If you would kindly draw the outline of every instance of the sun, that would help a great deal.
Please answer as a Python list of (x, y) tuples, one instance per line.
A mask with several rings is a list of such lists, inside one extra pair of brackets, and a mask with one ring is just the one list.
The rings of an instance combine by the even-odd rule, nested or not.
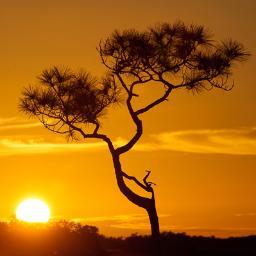
[(45, 203), (41, 200), (32, 198), (33, 199), (27, 199), (21, 202), (18, 206), (16, 210), (16, 218), (21, 221), (32, 223), (45, 223), (49, 221), (50, 217), (50, 210), (47, 204)]

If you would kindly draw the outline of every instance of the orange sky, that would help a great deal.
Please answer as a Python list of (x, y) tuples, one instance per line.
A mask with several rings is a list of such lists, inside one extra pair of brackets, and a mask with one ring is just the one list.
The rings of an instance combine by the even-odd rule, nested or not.
[[(143, 29), (158, 22), (172, 22), (179, 20), (205, 25), (214, 33), (216, 39), (232, 38), (242, 42), (253, 55), (248, 62), (236, 67), (234, 71), (235, 88), (230, 93), (217, 90), (196, 95), (182, 90), (172, 94), (169, 101), (144, 116), (144, 136), (136, 148), (123, 159), (124, 170), (143, 178), (145, 169), (149, 169), (153, 171), (151, 179), (157, 183), (156, 190), (158, 208), (162, 230), (185, 231), (192, 234), (211, 234), (220, 236), (248, 234), (256, 233), (256, 204), (255, 200), (256, 188), (256, 133), (255, 106), (256, 91), (254, 73), (256, 62), (254, 54), (256, 49), (255, 20), (256, 3), (250, 0), (182, 1), (133, 1), (47, 1), (11, 0), (1, 2), (0, 23), (1, 39), (0, 134), (0, 154), (1, 168), (0, 191), (0, 218), (5, 219), (13, 215), (17, 204), (26, 197), (35, 196), (42, 198), (50, 205), (54, 217), (77, 219), (99, 226), (102, 232), (118, 235), (139, 231), (144, 232), (149, 229), (147, 217), (143, 211), (134, 206), (123, 197), (118, 190), (110, 157), (104, 144), (90, 141), (85, 145), (67, 144), (65, 138), (51, 133), (43, 128), (33, 120), (28, 120), (17, 110), (18, 100), (23, 87), (36, 82), (36, 76), (45, 68), (55, 65), (64, 65), (75, 69), (84, 68), (96, 75), (102, 74), (104, 70), (96, 50), (98, 42), (116, 29), (131, 28)], [(130, 136), (133, 128), (126, 111), (123, 107), (116, 107), (104, 121), (103, 129), (117, 142)], [(125, 128), (117, 124), (125, 124)]]

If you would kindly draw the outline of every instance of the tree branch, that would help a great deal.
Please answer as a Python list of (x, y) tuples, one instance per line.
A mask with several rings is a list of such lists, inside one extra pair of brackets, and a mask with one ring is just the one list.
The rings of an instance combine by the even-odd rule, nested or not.
[(151, 186), (153, 185), (157, 185), (155, 183), (147, 181), (148, 178), (151, 173), (151, 171), (147, 170), (146, 169), (146, 173), (147, 173), (143, 179), (143, 181), (146, 186), (147, 187), (152, 189), (152, 187)]
[(148, 192), (152, 192), (152, 187), (145, 184), (145, 185), (139, 181), (136, 177), (132, 176), (129, 175), (122, 171), (122, 175), (126, 178), (130, 180), (132, 180), (139, 186), (143, 189)]
[(152, 108), (164, 101), (167, 100), (168, 97), (172, 90), (172, 87), (168, 87), (168, 88), (163, 96), (159, 98), (145, 107), (140, 109), (135, 112), (136, 115), (139, 115), (148, 111)]
[[(142, 122), (135, 113), (131, 104), (131, 101), (134, 95), (133, 94), (133, 86), (135, 85), (132, 85), (130, 90), (128, 90), (128, 96), (126, 102), (126, 103), (129, 113), (133, 120), (135, 124), (137, 129), (135, 134), (128, 143), (116, 149), (116, 151), (119, 155), (128, 151), (134, 146), (141, 136), (143, 131)], [(120, 74), (117, 74), (117, 76), (123, 86), (127, 87)]]

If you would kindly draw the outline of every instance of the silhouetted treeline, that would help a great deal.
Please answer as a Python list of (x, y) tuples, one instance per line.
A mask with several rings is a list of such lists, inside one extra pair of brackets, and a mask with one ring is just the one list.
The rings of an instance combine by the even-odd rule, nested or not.
[[(14, 221), (10, 223), (0, 223), (0, 255), (3, 256), (93, 256), (143, 256), (150, 255), (151, 249), (151, 236), (146, 236), (132, 235), (126, 238), (121, 238), (107, 237), (100, 235), (96, 227), (65, 221), (60, 221), (47, 224), (27, 224)], [(252, 236), (223, 239), (211, 237), (189, 236), (184, 233), (176, 234), (169, 232), (161, 233), (161, 247), (163, 256), (226, 256), (256, 256), (256, 236)]]

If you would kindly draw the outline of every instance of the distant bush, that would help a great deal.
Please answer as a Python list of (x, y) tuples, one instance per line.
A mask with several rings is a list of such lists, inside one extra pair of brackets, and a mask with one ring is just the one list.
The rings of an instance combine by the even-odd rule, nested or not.
[(59, 221), (46, 224), (31, 224), (19, 222), (3, 223), (0, 224), (0, 255), (3, 256), (74, 256), (88, 256), (92, 255), (99, 256), (107, 255), (101, 247), (100, 242), (100, 236), (96, 227), (65, 221)]

